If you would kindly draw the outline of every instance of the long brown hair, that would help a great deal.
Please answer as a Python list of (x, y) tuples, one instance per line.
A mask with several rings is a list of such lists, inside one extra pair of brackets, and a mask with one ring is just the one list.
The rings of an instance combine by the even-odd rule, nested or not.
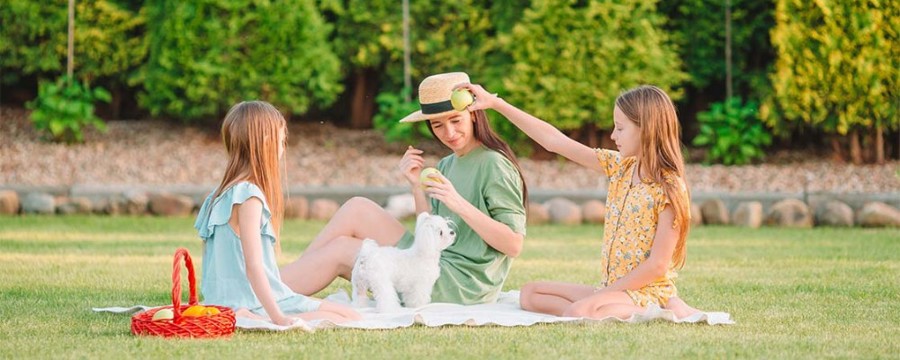
[(221, 132), (228, 155), (228, 163), (221, 182), (213, 197), (215, 200), (229, 186), (238, 181), (247, 181), (254, 184), (262, 190), (271, 213), (271, 220), (276, 234), (275, 249), (280, 253), (280, 233), (283, 217), (283, 200), (281, 179), (279, 175), (280, 158), (278, 152), (279, 130), (287, 131), (285, 119), (279, 111), (269, 103), (261, 101), (246, 101), (235, 105), (229, 110), (223, 122)]
[[(486, 147), (499, 153), (508, 159), (515, 167), (519, 174), (522, 185), (523, 205), (527, 210), (528, 198), (528, 189), (517, 158), (508, 144), (499, 137), (493, 130), (489, 123), (488, 118), (484, 110), (478, 110), (470, 112), (474, 120), (473, 129), (473, 136)], [(428, 129), (435, 138), (438, 138), (431, 126), (430, 119), (427, 123)]]
[(675, 212), (674, 225), (679, 234), (672, 260), (676, 268), (681, 268), (684, 264), (686, 255), (685, 244), (690, 225), (690, 193), (684, 178), (684, 162), (680, 144), (680, 127), (675, 108), (669, 96), (660, 88), (649, 85), (643, 85), (621, 94), (616, 100), (615, 104), (629, 119), (640, 127), (640, 142), (642, 149), (639, 161), (641, 173), (646, 174), (663, 187), (666, 195)]

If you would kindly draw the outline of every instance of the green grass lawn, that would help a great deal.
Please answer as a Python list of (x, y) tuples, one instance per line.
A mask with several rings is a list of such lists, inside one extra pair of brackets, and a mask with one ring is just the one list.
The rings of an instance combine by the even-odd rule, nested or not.
[[(656, 322), (644, 324), (546, 325), (513, 328), (491, 327), (415, 327), (388, 331), (328, 330), (315, 332), (261, 333), (238, 332), (233, 338), (218, 340), (171, 340), (135, 337), (129, 334), (130, 316), (92, 313), (90, 307), (169, 304), (172, 254), (177, 247), (186, 247), (194, 254), (199, 272), (201, 245), (192, 227), (193, 219), (31, 216), (0, 218), (0, 358), (166, 358), (171, 357), (204, 358), (222, 357), (255, 358), (423, 358), (437, 356), (441, 358), (702, 358), (896, 358), (900, 351), (900, 229), (748, 229), (720, 227), (699, 227), (690, 235), (688, 260), (677, 281), (682, 298), (700, 309), (729, 312), (738, 323), (727, 327)], [(531, 226), (523, 255), (515, 261), (505, 289), (518, 289), (527, 281), (548, 279), (593, 284), (597, 279), (602, 228), (595, 226)], [(283, 231), (282, 264), (296, 258), (323, 223), (288, 222)], [(341, 279), (319, 296), (350, 287)]]

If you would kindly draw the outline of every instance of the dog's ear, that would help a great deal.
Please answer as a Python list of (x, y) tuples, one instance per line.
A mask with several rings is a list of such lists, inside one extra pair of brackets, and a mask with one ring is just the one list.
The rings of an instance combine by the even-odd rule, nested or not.
[(418, 228), (430, 215), (428, 212), (424, 212), (424, 211), (417, 215), (416, 227)]

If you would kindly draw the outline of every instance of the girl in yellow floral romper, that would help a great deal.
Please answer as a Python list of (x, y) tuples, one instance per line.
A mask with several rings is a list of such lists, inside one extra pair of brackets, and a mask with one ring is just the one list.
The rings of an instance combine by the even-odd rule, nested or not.
[(613, 116), (615, 125), (611, 136), (619, 151), (590, 148), (569, 138), (551, 125), (511, 105), (477, 85), (461, 83), (460, 88), (467, 88), (476, 96), (476, 102), (469, 106), (470, 110), (493, 108), (546, 149), (606, 175), (609, 179), (609, 184), (602, 252), (599, 286), (553, 282), (538, 282), (526, 284), (521, 291), (520, 305), (526, 310), (564, 316), (599, 318), (613, 316), (626, 319), (635, 313), (642, 312), (651, 303), (672, 310), (678, 318), (698, 312), (679, 299), (673, 281), (685, 258), (685, 242), (690, 222), (689, 194), (684, 179), (684, 163), (681, 153), (679, 124), (673, 103), (665, 91), (653, 86), (641, 86), (621, 94), (616, 100)]

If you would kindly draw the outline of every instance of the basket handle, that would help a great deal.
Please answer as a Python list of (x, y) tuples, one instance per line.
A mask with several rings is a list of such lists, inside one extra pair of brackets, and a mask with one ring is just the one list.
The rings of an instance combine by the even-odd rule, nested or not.
[(172, 290), (172, 299), (174, 316), (175, 320), (181, 317), (181, 275), (180, 260), (184, 259), (185, 266), (188, 270), (189, 292), (189, 305), (197, 305), (198, 301), (198, 297), (196, 291), (196, 282), (194, 269), (192, 261), (187, 249), (183, 248), (178, 248), (175, 253), (173, 264), (173, 268), (172, 279), (173, 283)]

